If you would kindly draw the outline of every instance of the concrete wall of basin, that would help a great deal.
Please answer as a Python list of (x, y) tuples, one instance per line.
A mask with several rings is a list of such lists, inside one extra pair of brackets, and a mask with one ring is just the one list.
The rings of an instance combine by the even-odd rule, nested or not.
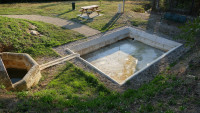
[(141, 86), (142, 84), (147, 83), (152, 80), (153, 80), (154, 77), (159, 73), (165, 70), (168, 65), (169, 67), (169, 64), (173, 63), (183, 55), (188, 49), (186, 48), (182, 45), (179, 46), (169, 51), (165, 54), (161, 56), (156, 60), (154, 61), (149, 65), (143, 69), (137, 72), (132, 76), (127, 79), (122, 85), (126, 85), (130, 86), (135, 87)]
[(139, 30), (131, 27), (127, 27), (123, 29), (122, 29), (106, 34), (101, 37), (91, 40), (87, 41), (77, 45), (69, 47), (71, 50), (82, 55), (89, 53), (106, 46), (111, 44), (128, 37), (130, 38), (134, 38), (136, 40), (151, 46), (157, 48), (162, 49), (160, 50), (168, 51), (175, 47), (180, 46), (181, 44), (174, 41), (169, 40), (158, 36), (147, 33), (144, 31)]
[(68, 48), (71, 50), (75, 52), (81, 54), (79, 55), (83, 55), (91, 52), (106, 46), (116, 42), (127, 37), (129, 37), (129, 32), (128, 28), (124, 29), (123, 29), (114, 33), (110, 33), (103, 36), (99, 38), (94, 39), (89, 41), (87, 41), (78, 45), (76, 45)]
[[(188, 50), (180, 43), (171, 40), (151, 34), (148, 33), (131, 27), (126, 27), (123, 29), (117, 30), (110, 33), (106, 34), (101, 37), (91, 40), (82, 43), (74, 46), (69, 47), (69, 49), (82, 55), (89, 53), (105, 46), (111, 44), (128, 37), (133, 38), (136, 40), (159, 49), (166, 51), (166, 53), (161, 56), (150, 64), (141, 70), (135, 73), (127, 79), (121, 84), (118, 84), (124, 86), (128, 85), (132, 87), (137, 87), (142, 84), (148, 82), (153, 79), (156, 75), (164, 70), (169, 64), (174, 62), (183, 54)], [(112, 81), (116, 83), (118, 83), (91, 64), (81, 58), (79, 58), (86, 66), (87, 67), (106, 77)]]

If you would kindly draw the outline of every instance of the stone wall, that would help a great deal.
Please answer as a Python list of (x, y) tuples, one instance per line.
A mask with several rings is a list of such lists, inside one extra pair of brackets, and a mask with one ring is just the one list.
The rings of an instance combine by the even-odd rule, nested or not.
[(30, 55), (24, 53), (24, 54), (15, 53), (3, 52), (5, 53), (1, 54), (1, 58), (3, 59), (4, 64), (6, 68), (11, 68), (24, 69), (28, 70), (35, 64), (37, 63), (29, 56)]
[(7, 73), (7, 72), (3, 63), (2, 59), (0, 57), (0, 85), (3, 85), (8, 89), (12, 88), (12, 84), (8, 74)]
[[(26, 69), (28, 71), (26, 75), (19, 81), (13, 84), (10, 82), (12, 88), (8, 88), (14, 90), (24, 90), (28, 89), (33, 86), (37, 84), (39, 81), (41, 77), (40, 68), (36, 61), (29, 55), (24, 53), (17, 53), (3, 52), (5, 53), (1, 53), (0, 56), (1, 57), (3, 61), (1, 65), (1, 70), (4, 68), (6, 69), (7, 68), (24, 69)], [(8, 74), (8, 76), (6, 80), (4, 79), (2, 78), (5, 78), (5, 74), (0, 74), (0, 81), (4, 81), (5, 82), (1, 82), (7, 87), (9, 87), (10, 83), (9, 86), (5, 81), (11, 81)], [(3, 72), (7, 74), (7, 71), (5, 71)], [(8, 79), (9, 77), (9, 80), (7, 80)], [(2, 69), (2, 65), (3, 67)]]

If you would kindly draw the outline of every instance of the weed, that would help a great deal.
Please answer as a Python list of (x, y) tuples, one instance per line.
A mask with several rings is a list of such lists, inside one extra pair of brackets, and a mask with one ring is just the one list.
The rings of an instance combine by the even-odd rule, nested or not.
[(137, 6), (133, 6), (132, 11), (137, 12), (144, 13), (145, 11), (145, 9), (141, 6), (139, 6), (135, 5)]
[(146, 25), (147, 23), (147, 21), (146, 20), (138, 19), (133, 19), (132, 21), (131, 19), (131, 23), (133, 26)]
[(186, 107), (182, 106), (180, 106), (179, 109), (180, 111), (184, 111)]
[(173, 98), (171, 98), (168, 102), (169, 105), (176, 105), (176, 100)]
[(0, 103), (0, 108), (3, 108), (4, 107), (3, 103)]
[(169, 65), (170, 67), (174, 67), (177, 63), (178, 62), (174, 62)]
[(16, 94), (18, 98), (23, 98), (27, 96), (28, 95), (28, 91), (20, 91), (22, 92), (17, 92)]
[(164, 113), (174, 113), (174, 111), (172, 110), (168, 110)]
[(155, 110), (154, 106), (153, 106), (150, 104), (144, 105), (142, 104), (139, 109), (139, 112), (142, 112), (140, 113), (145, 112), (153, 112)]
[(0, 85), (0, 89), (5, 89), (5, 86), (4, 85)]

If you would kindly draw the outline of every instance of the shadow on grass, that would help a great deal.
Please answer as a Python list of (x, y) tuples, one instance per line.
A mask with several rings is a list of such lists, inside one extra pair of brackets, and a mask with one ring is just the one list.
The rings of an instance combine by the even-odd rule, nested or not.
[(61, 71), (54, 79), (60, 78), (59, 77), (59, 76), (64, 74), (65, 72), (66, 71), (70, 69), (73, 65), (71, 63), (67, 62), (65, 67), (64, 68), (64, 69), (59, 70)]
[(69, 10), (67, 11), (57, 15), (58, 18), (60, 16), (66, 14), (73, 11), (74, 10)]
[(106, 31), (110, 29), (116, 22), (120, 17), (121, 17), (122, 13), (116, 13), (110, 20), (101, 30), (102, 31)]
[(43, 5), (38, 7), (41, 8), (41, 9), (49, 7), (59, 5), (57, 4), (49, 4), (47, 5)]

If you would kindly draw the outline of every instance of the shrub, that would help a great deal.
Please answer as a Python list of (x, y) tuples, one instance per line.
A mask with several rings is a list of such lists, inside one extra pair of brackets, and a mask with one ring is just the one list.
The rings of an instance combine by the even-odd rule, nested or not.
[(131, 24), (134, 26), (144, 25), (147, 24), (147, 20), (137, 19), (133, 19), (135, 20), (131, 20)]
[(134, 6), (132, 9), (132, 11), (137, 12), (144, 13), (145, 11), (145, 9), (141, 6)]

